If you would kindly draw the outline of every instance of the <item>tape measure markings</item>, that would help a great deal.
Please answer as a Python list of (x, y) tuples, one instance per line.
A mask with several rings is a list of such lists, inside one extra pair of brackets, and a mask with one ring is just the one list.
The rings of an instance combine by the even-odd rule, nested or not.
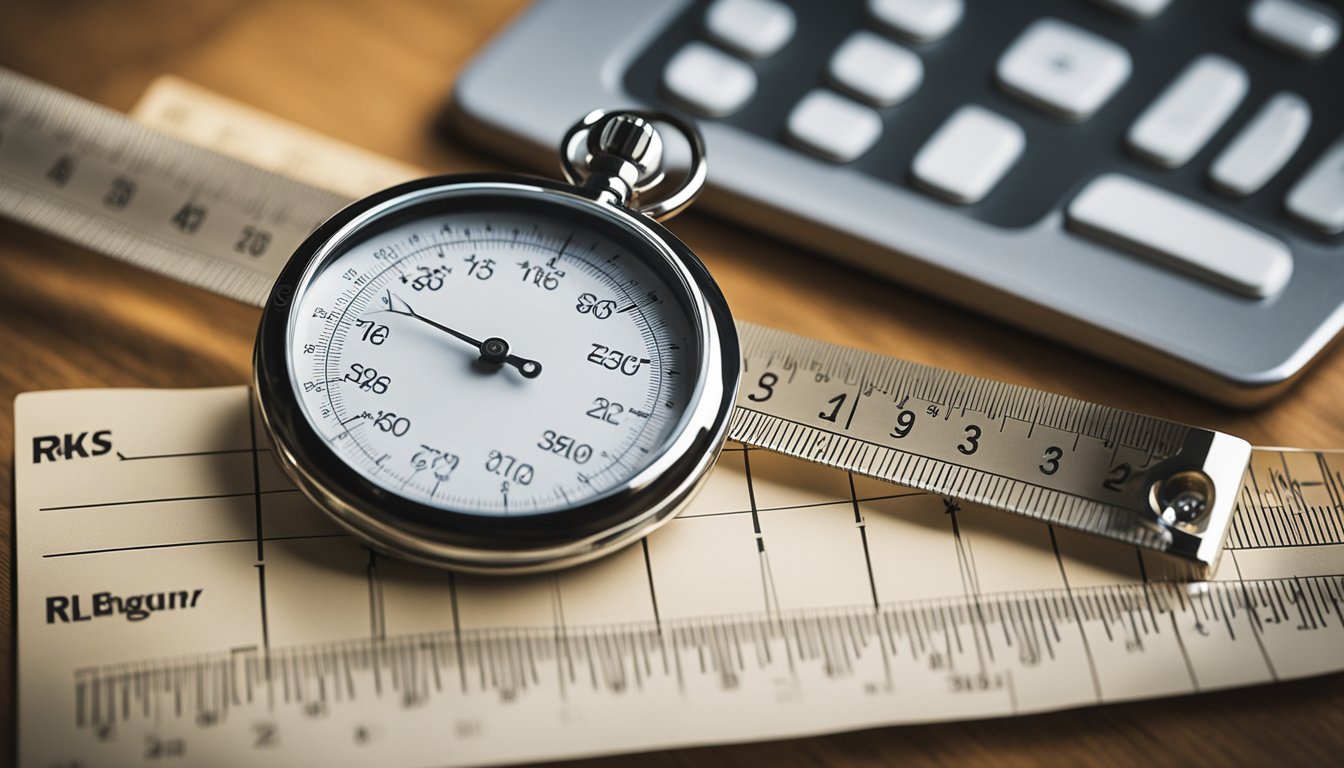
[[(745, 374), (731, 428), (733, 439), (872, 477), (1013, 511), (1044, 521), (1105, 535), (1139, 546), (1170, 550), (1165, 531), (1135, 524), (1136, 492), (1147, 486), (1134, 480), (1182, 454), (1194, 454), (1206, 439), (1216, 453), (1223, 450), (1226, 436), (1126, 411), (829, 344), (740, 322)], [(1208, 466), (1226, 497), (1213, 503), (1230, 515), (1245, 464)], [(1207, 537), (1221, 539), (1228, 520), (1220, 516), (1211, 522)], [(1009, 418), (1023, 426), (1010, 429)], [(1000, 423), (998, 431), (981, 426)]]

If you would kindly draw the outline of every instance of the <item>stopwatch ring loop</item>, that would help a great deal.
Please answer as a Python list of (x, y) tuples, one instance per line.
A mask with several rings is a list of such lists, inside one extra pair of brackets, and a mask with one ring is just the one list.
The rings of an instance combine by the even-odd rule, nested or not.
[(584, 166), (593, 160), (592, 152), (579, 142), (591, 144), (588, 140), (593, 131), (600, 130), (611, 118), (626, 116), (638, 118), (649, 123), (663, 123), (671, 126), (684, 136), (690, 149), (690, 167), (680, 185), (664, 195), (650, 199), (645, 195), (660, 185), (664, 179), (660, 155), (651, 166), (641, 168), (642, 173), (630, 185), (629, 201), (623, 200), (629, 207), (658, 221), (670, 218), (686, 208), (696, 197), (703, 187), (707, 176), (706, 152), (703, 139), (698, 129), (688, 120), (670, 112), (658, 110), (597, 110), (592, 111), (568, 130), (560, 144), (560, 161), (563, 174), (570, 183), (581, 186), (593, 175), (591, 167), (582, 167), (576, 160), (576, 156), (584, 157)]

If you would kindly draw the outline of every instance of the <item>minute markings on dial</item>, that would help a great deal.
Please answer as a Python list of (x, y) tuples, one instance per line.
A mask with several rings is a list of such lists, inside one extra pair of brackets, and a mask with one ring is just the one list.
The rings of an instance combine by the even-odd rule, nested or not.
[[(535, 351), (546, 356), (547, 375), (543, 380), (560, 377), (540, 391), (546, 419), (580, 417), (596, 392), (626, 401), (630, 412), (643, 414), (616, 433), (602, 433), (601, 446), (579, 424), (545, 423), (595, 445), (594, 458), (603, 457), (585, 470), (585, 483), (570, 475), (567, 482), (539, 463), (530, 445), (537, 439), (523, 426), (499, 438), (497, 447), (537, 466), (539, 480), (543, 470), (553, 478), (543, 489), (518, 486), (508, 489), (508, 515), (572, 506), (607, 490), (644, 466), (644, 458), (670, 434), (676, 416), (660, 407), (668, 394), (679, 402), (687, 397), (684, 384), (671, 383), (686, 376), (668, 376), (663, 368), (686, 371), (685, 352), (675, 351), (687, 331), (677, 322), (670, 322), (665, 309), (643, 298), (650, 287), (664, 294), (662, 278), (643, 269), (640, 260), (608, 260), (610, 241), (592, 248), (569, 249), (586, 231), (568, 229), (535, 231), (532, 223), (486, 227), (477, 219), (454, 224), (452, 235), (440, 235), (439, 223), (421, 231), (418, 245), (403, 238), (392, 243), (387, 239), (367, 246), (362, 258), (354, 258), (329, 272), (333, 279), (327, 285), (341, 288), (313, 298), (303, 316), (309, 317), (314, 306), (324, 307), (329, 317), (323, 322), (308, 320), (306, 341), (314, 343), (314, 380), (341, 379), (352, 361), (371, 365), (393, 376), (395, 398), (412, 398), (394, 402), (351, 384), (332, 382), (325, 393), (312, 393), (310, 403), (325, 395), (323, 409), (330, 410), (329, 423), (348, 422), (327, 433), (330, 441), (334, 431), (348, 432), (348, 438), (332, 448), (362, 466), (366, 476), (412, 497), (419, 497), (450, 509), (477, 510), (482, 514), (504, 514), (501, 488), (476, 490), (457, 481), (479, 470), (471, 451), (485, 444), (475, 432), (459, 445), (457, 421), (444, 422), (433, 414), (453, 412), (453, 401), (464, 400), (468, 411), (482, 412), (473, 395), (456, 384), (431, 398), (413, 392), (415, 381), (426, 368), (422, 362), (430, 337), (406, 347), (418, 334), (400, 334), (395, 323), (387, 344), (372, 347), (353, 330), (355, 319), (377, 313), (385, 295), (391, 310), (382, 324), (400, 314), (408, 325), (454, 325), (466, 318), (471, 332), (484, 331), (536, 345)], [(455, 269), (442, 290), (387, 294), (399, 274), (414, 274), (420, 261), (442, 264), (437, 255), (445, 251), (450, 260), (467, 249), (507, 259), (531, 251), (561, 255), (574, 270), (558, 292), (529, 294), (517, 312), (538, 324), (539, 334), (513, 320), (492, 328), (492, 318), (507, 318), (492, 308), (492, 303), (512, 312), (511, 297), (521, 295), (498, 275), (489, 283), (463, 283)], [(579, 376), (556, 333), (564, 331), (572, 341), (587, 335), (582, 329), (592, 329), (592, 340), (615, 344), (649, 362), (639, 376), (638, 396), (630, 391), (631, 380), (623, 384), (595, 373)], [(388, 406), (416, 421), (412, 439), (457, 452), (465, 445), (461, 467), (449, 481), (439, 480), (428, 471), (412, 472), (409, 450), (368, 419), (357, 418), (360, 412)], [(595, 290), (632, 308), (621, 315), (625, 322), (583, 326), (569, 321), (574, 292)], [(463, 334), (473, 350), (489, 341), (485, 337)], [(349, 267), (359, 271), (346, 282), (335, 279)], [(386, 256), (373, 256), (375, 249), (382, 249)], [(338, 294), (346, 301), (331, 303)], [(470, 241), (461, 237), (470, 228)], [(470, 327), (480, 321), (486, 327)]]

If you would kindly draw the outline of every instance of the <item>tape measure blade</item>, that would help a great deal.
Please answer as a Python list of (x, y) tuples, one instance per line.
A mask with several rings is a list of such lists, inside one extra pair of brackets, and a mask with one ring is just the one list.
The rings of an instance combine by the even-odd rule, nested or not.
[[(740, 442), (882, 480), (990, 506), (1213, 566), (1221, 549), (1250, 457), (1250, 445), (1235, 437), (1067, 397), (830, 344), (739, 321), (743, 353), (743, 380), (729, 434)], [(1204, 505), (1189, 521), (1180, 517), (1196, 503)], [(1159, 492), (1181, 496), (1177, 511)]]
[(143, 127), (120, 113), (0, 68), (0, 214), (104, 254), (252, 304), (263, 304), (280, 266), (309, 233), (349, 200)]

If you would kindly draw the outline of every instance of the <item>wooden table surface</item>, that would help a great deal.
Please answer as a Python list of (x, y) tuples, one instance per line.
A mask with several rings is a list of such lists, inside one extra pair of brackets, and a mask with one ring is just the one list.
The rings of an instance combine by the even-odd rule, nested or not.
[[(129, 110), (155, 77), (167, 72), (337, 138), (440, 172), (507, 169), (506, 164), (430, 130), (458, 70), (517, 10), (518, 0), (458, 2), (148, 0), (8, 3), (0, 29), (0, 64), (117, 109)], [(673, 229), (709, 263), (738, 317), (822, 338), (1229, 431), (1263, 445), (1344, 446), (1344, 351), (1331, 354), (1275, 405), (1253, 412), (1229, 411), (1133, 373), (904, 289), (877, 281), (700, 213), (677, 218)], [(578, 765), (837, 766), (953, 764), (1000, 766), (1056, 761), (1077, 765), (1225, 763), (1338, 764), (1344, 754), (1344, 674), (1293, 683), (1010, 719), (884, 729), (763, 744), (680, 750), (574, 763)], [(109, 260), (6, 221), (0, 221), (0, 480), (12, 511), (13, 397), (22, 391), (79, 387), (190, 387), (246, 383), (258, 310)], [(0, 569), (0, 722), (4, 723), (0, 765), (11, 759), (14, 724), (12, 569)], [(0, 550), (10, 559), (12, 513), (0, 517)]]

